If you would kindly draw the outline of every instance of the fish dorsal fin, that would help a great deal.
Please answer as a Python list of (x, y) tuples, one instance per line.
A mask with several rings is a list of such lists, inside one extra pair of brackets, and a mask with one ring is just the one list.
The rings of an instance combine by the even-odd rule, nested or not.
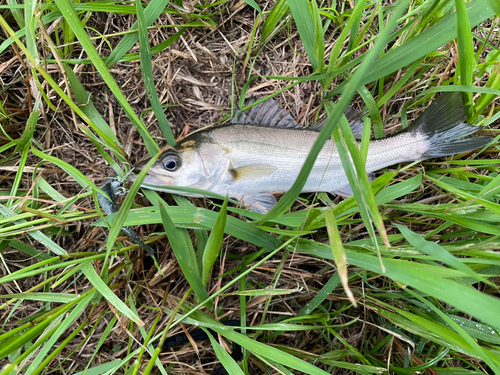
[(272, 175), (277, 169), (277, 167), (271, 165), (261, 164), (254, 164), (236, 168), (230, 168), (229, 171), (233, 179), (233, 181), (249, 179), (255, 179)]
[[(258, 104), (246, 111), (237, 110), (234, 116), (231, 120), (231, 124), (254, 125), (268, 127), (307, 129), (320, 132), (328, 119), (323, 120), (306, 128), (296, 123), (290, 113), (282, 108), (280, 104), (271, 98), (263, 102)], [(348, 120), (354, 135), (357, 140), (361, 139), (363, 131), (363, 122), (359, 113), (354, 108), (349, 106), (344, 113)], [(245, 104), (250, 105), (261, 99), (262, 95), (258, 97), (251, 97)]]
[[(361, 140), (363, 131), (363, 122), (360, 115), (352, 106), (348, 106), (344, 113), (349, 123), (354, 136), (356, 140)], [(321, 131), (328, 119), (326, 119), (319, 122), (308, 127), (309, 130), (317, 131)]]
[[(299, 125), (298, 125), (289, 112), (283, 109), (280, 104), (272, 99), (269, 99), (256, 105), (248, 110), (242, 112), (239, 108), (231, 121), (232, 124), (254, 125), (268, 127), (291, 128), (303, 128)], [(247, 101), (246, 105), (250, 105), (261, 99), (263, 97), (252, 97)]]

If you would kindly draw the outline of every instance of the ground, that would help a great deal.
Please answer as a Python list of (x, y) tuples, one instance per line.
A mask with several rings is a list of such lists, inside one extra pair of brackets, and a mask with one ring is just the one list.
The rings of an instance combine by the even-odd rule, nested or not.
[[(327, 194), (303, 196), (291, 207), (291, 216), (281, 216), (253, 232), (254, 243), (238, 233), (255, 228), (241, 212), (228, 212), (236, 221), (234, 232), (226, 231), (206, 289), (215, 304), (199, 308), (206, 315), (220, 320), (244, 318), (248, 327), (263, 326), (249, 335), (259, 347), (248, 345), (243, 368), (246, 373), (308, 373), (304, 363), (333, 374), (423, 371), (449, 374), (458, 369), (472, 373), (492, 373), (499, 364), (498, 333), (487, 316), (464, 309), (467, 303), (444, 298), (457, 293), (463, 285), (472, 286), (471, 298), (497, 307), (499, 272), (496, 184), (488, 192), (481, 189), (498, 178), (497, 149), (494, 143), (484, 152), (387, 168), (376, 176), (398, 171), (390, 183), (398, 189), (381, 190), (398, 197), (380, 203), (371, 228), (353, 203)], [(123, 235), (108, 258), (105, 253), (109, 229), (93, 225), (99, 218), (92, 193), (78, 182), (62, 161), (98, 186), (115, 173), (95, 143), (96, 134), (38, 71), (38, 87), (24, 50), (12, 43), (0, 51), (2, 118), (0, 181), (2, 209), (0, 292), (5, 300), (0, 313), (0, 345), (12, 343), (14, 350), (0, 349), (0, 368), (14, 362), (22, 373), (78, 373), (88, 366), (118, 373), (132, 373), (138, 356), (144, 362), (134, 370), (144, 372), (149, 356), (138, 354), (148, 333), (158, 335), (171, 324), (172, 310), (184, 315), (201, 301), (191, 291), (171, 231), (148, 217), (133, 228), (140, 236), (152, 239), (156, 262)], [(291, 77), (308, 77), (315, 72), (300, 33), (287, 10), (276, 21), (277, 30), (264, 45), (257, 42), (269, 27), (274, 2), (258, 2), (266, 23), (249, 1), (229, 1), (206, 4), (179, 2), (170, 3), (148, 31), (150, 47), (161, 46), (152, 54), (152, 80), (174, 136), (228, 120), (241, 97), (278, 95), (274, 98), (304, 127), (325, 119), (324, 100), (340, 98), (334, 90), (352, 76), (353, 69), (337, 74), (326, 87), (321, 79), (307, 79), (288, 89)], [(36, 31), (36, 51), (47, 72), (75, 102), (75, 87), (62, 65), (72, 69), (97, 111), (90, 117), (87, 103), (78, 104), (95, 123), (99, 113), (119, 141), (126, 157), (118, 163), (130, 167), (148, 158), (145, 142), (106, 79), (100, 74), (66, 21), (56, 17)], [(394, 134), (398, 129), (420, 115), (431, 96), (417, 97), (428, 89), (465, 82), (457, 81), (460, 47), (454, 39), (419, 61), (365, 85), (351, 101), (351, 107), (371, 116), (376, 136)], [(98, 11), (88, 2), (89, 10), (77, 8), (80, 19), (100, 56), (108, 57), (136, 21), (135, 4), (108, 4), (110, 10)], [(160, 148), (168, 144), (146, 90), (140, 61), (133, 55), (108, 67), (112, 78)], [(222, 200), (185, 199), (164, 194), (162, 198), (170, 205), (178, 205), (203, 217), (203, 226), (188, 214), (168, 209), (186, 253), (197, 250), (199, 258), (210, 233), (214, 233)], [(492, 16), (474, 29), (474, 86), (499, 90), (494, 78), (498, 48), (498, 20)], [(188, 343), (159, 355), (165, 369), (172, 374), (209, 374), (221, 365), (209, 341)], [(375, 45), (371, 37), (380, 34), (377, 12), (388, 11), (368, 4), (359, 26), (360, 39), (346, 38), (341, 50), (353, 50), (352, 55), (339, 60), (338, 69), (364, 55)], [(353, 2), (321, 4), (325, 61), (331, 53), (354, 7)], [(458, 265), (438, 253), (425, 252), (395, 225), (402, 223), (422, 239), (441, 244), (457, 259), (467, 259)], [(106, 286), (138, 316), (143, 326), (125, 316), (91, 275), (104, 279)], [(348, 261), (333, 260), (329, 244), (336, 234), (344, 245)], [(28, 352), (35, 339), (47, 334), (56, 342), (42, 346), (46, 356)], [(44, 93), (33, 135), (27, 130), (39, 91)], [(1, 15), (16, 32), (21, 28), (14, 10), (3, 9)], [(289, 243), (264, 262), (271, 249), (261, 244), (274, 239)], [(39, 231), (70, 255), (60, 254), (35, 234)], [(191, 329), (193, 322), (188, 320), (169, 331), (168, 336)], [(337, 222), (332, 225), (322, 208), (335, 206)], [(423, 21), (407, 32), (409, 40), (428, 26)], [(480, 134), (494, 137), (498, 121), (492, 121)], [(498, 111), (493, 100), (478, 115), (495, 115)], [(256, 267), (222, 294), (220, 290), (251, 267)], [(69, 318), (66, 332), (53, 332), (44, 323), (62, 326)], [(152, 206), (145, 197), (137, 196), (133, 207)], [(376, 224), (379, 217), (392, 247), (383, 246), (384, 234)], [(384, 46), (383, 55), (406, 39), (402, 37)], [(32, 147), (56, 159), (43, 163)], [(446, 317), (467, 327), (465, 336), (451, 324)], [(347, 276), (352, 298), (340, 282), (339, 274)], [(43, 15), (53, 15), (58, 2), (43, 10)], [(268, 359), (265, 352), (279, 348), (279, 355)], [(478, 330), (488, 329), (495, 334), (480, 337)], [(379, 264), (379, 252), (386, 263), (386, 274)], [(141, 53), (138, 42), (127, 53)], [(443, 16), (436, 11), (431, 23), (437, 23)], [(473, 98), (478, 106), (483, 97), (476, 93)], [(438, 277), (425, 284), (425, 274)], [(29, 140), (16, 148), (23, 134)], [(433, 282), (443, 286), (441, 291), (433, 289)], [(54, 59), (56, 49), (63, 59)], [(193, 312), (194, 321), (204, 321)]]

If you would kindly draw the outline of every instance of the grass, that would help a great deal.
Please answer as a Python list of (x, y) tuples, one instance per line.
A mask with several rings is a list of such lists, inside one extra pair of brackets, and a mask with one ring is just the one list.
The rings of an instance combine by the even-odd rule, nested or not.
[[(449, 1), (341, 2), (276, 1), (272, 3), (220, 1), (200, 3), (159, 0), (127, 2), (11, 2), (0, 6), (1, 45), (0, 142), (2, 178), (0, 188), (0, 374), (211, 373), (219, 361), (233, 374), (334, 374), (355, 373), (500, 374), (499, 276), (500, 272), (500, 183), (497, 135), (500, 57), (496, 0)], [(122, 177), (146, 154), (154, 158), (166, 143), (173, 144), (187, 123), (194, 128), (222, 122), (250, 93), (276, 98), (304, 125), (329, 117), (295, 184), (266, 216), (245, 210), (230, 202), (162, 195), (148, 189), (138, 198), (139, 185), (134, 183), (118, 214), (105, 217), (96, 205), (98, 186), (114, 173)], [(481, 133), (496, 138), (487, 148), (472, 153), (385, 168), (371, 185), (364, 170), (370, 128), (376, 138), (393, 133), (399, 124), (407, 126), (438, 92), (462, 91), (470, 122), (485, 126)], [(355, 195), (345, 200), (324, 194), (299, 195), (321, 146), (332, 134), (343, 159), (355, 161), (344, 165)], [(213, 329), (220, 336), (162, 353), (151, 344), (193, 326)], [(342, 114), (349, 103), (365, 111), (364, 137), (359, 149)], [(154, 261), (119, 233), (122, 225), (134, 226), (156, 251)], [(242, 345), (245, 359), (237, 364), (226, 352), (227, 340)], [(241, 329), (221, 325), (224, 319), (241, 319)]]

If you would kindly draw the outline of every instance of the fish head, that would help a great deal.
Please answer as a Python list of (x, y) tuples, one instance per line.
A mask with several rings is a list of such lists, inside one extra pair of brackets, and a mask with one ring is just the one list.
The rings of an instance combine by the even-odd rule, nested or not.
[[(198, 137), (194, 138), (186, 138), (175, 146), (165, 148), (161, 155), (149, 170), (142, 184), (145, 187), (156, 190), (171, 192), (168, 187), (173, 186), (195, 188), (205, 190), (211, 190), (211, 187), (218, 174), (225, 168), (221, 167), (227, 164), (226, 152), (215, 144), (206, 140), (202, 140)], [(143, 163), (133, 169), (136, 175), (145, 167), (146, 163)], [(131, 174), (130, 179), (134, 181), (136, 176)]]

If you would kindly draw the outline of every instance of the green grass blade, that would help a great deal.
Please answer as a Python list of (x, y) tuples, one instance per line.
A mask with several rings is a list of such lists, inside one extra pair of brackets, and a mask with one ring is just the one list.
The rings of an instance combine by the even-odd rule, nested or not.
[(309, 0), (305, 1), (297, 0), (288, 0), (288, 4), (290, 8), (295, 23), (297, 27), (311, 64), (314, 70), (318, 72), (320, 62), (316, 59), (315, 51), (316, 33), (316, 24), (314, 21), (313, 15), (311, 11), (311, 4)]
[[(261, 229), (251, 224), (231, 216), (227, 216), (226, 221), (225, 232), (230, 235), (261, 247), (273, 249), (281, 245), (281, 242)], [(213, 229), (218, 215), (217, 213), (206, 209), (191, 207), (179, 207), (171, 206), (169, 209), (169, 214), (175, 224), (181, 224), (185, 227), (196, 229), (202, 228)], [(130, 211), (126, 219), (121, 225), (138, 225), (154, 223), (161, 223), (161, 217), (159, 213), (159, 207), (150, 207), (142, 209)], [(116, 218), (116, 213), (106, 217), (106, 220), (114, 225)], [(97, 221), (94, 225), (103, 225), (103, 221)]]
[(83, 48), (106, 83), (143, 139), (150, 155), (153, 156), (159, 151), (159, 147), (154, 141), (144, 125), (137, 116), (118, 86), (116, 82), (113, 78), (109, 70), (102, 60), (98, 52), (94, 46), (91, 40), (85, 31), (76, 13), (70, 3), (63, 0), (55, 0), (55, 1), (64, 18), (78, 39)]
[[(138, 40), (139, 38), (138, 33), (132, 33), (125, 35), (116, 47), (108, 57), (105, 62), (106, 66), (109, 68), (115, 64), (122, 59)], [(170, 0), (152, 0), (147, 6), (144, 12), (145, 23), (146, 27), (151, 26), (156, 19), (157, 19), (168, 4)], [(138, 26), (136, 21), (129, 30), (132, 31), (136, 31)]]
[(112, 373), (115, 373), (124, 366), (121, 365), (123, 364), (121, 360), (114, 360), (109, 362), (108, 362), (97, 365), (92, 367), (89, 367), (84, 371), (77, 372), (73, 375), (101, 375), (109, 373), (109, 371), (112, 371)]
[(258, 13), (262, 14), (262, 11), (260, 7), (255, 1), (256, 0), (244, 0), (245, 2), (246, 3), (258, 12)]
[(456, 258), (442, 247), (436, 243), (429, 241), (427, 241), (417, 234), (413, 232), (403, 225), (397, 224), (396, 225), (399, 230), (408, 241), (411, 244), (417, 249), (450, 266), (467, 274), (471, 277), (479, 281), (487, 281), (482, 277), (473, 271), (466, 265)]
[(21, 152), (25, 147), (27, 145), (31, 144), (34, 132), (35, 132), (37, 123), (39, 119), (40, 111), (39, 109), (41, 104), (40, 100), (37, 99), (35, 102), (31, 113), (26, 124), (26, 127), (21, 137), (17, 142), (17, 146), (15, 152)]
[[(389, 319), (400, 327), (409, 332), (432, 341), (447, 348), (451, 348), (453, 350), (467, 355), (474, 356), (474, 350), (462, 337), (444, 325), (435, 321), (409, 312), (398, 308), (393, 308), (397, 313), (390, 312), (384, 309), (377, 309), (383, 317)], [(498, 357), (489, 350), (488, 356), (494, 361), (498, 361)], [(464, 373), (461, 368), (459, 373)], [(468, 375), (471, 371), (465, 371)]]
[[(164, 206), (160, 205), (160, 212), (164, 226), (166, 231), (173, 251), (186, 279), (192, 288), (199, 301), (207, 300), (209, 296), (204, 287), (201, 275), (198, 272), (197, 262), (196, 257), (189, 234), (185, 229), (175, 227), (175, 225)], [(212, 304), (211, 301), (206, 304), (206, 308), (212, 308)]]
[[(66, 254), (66, 250), (61, 247), (39, 230), (34, 231), (29, 231), (28, 233), (30, 236), (52, 252), (57, 255), (62, 255)], [(6, 217), (15, 219), (16, 214), (3, 205), (0, 204), (0, 214)], [(15, 224), (27, 223), (27, 220), (20, 219), (13, 222)]]
[(51, 302), (60, 303), (65, 303), (70, 302), (76, 299), (79, 296), (75, 294), (57, 293), (47, 293), (39, 292), (37, 293), (14, 293), (6, 295), (0, 295), (0, 298), (12, 298), (28, 300), (35, 301)]
[(52, 163), (56, 165), (62, 169), (67, 173), (83, 188), (89, 187), (99, 192), (104, 193), (100, 189), (77, 169), (68, 163), (61, 160), (55, 157), (39, 151), (33, 147), (31, 150), (33, 154), (41, 159)]
[[(320, 369), (311, 364), (274, 347), (266, 345), (257, 341), (253, 340), (246, 336), (225, 328), (221, 324), (216, 326), (212, 326), (212, 329), (221, 335), (258, 355), (273, 361), (284, 364), (288, 367), (312, 375), (325, 375), (329, 373)], [(201, 314), (196, 314), (196, 318), (200, 318)], [(202, 318), (205, 322), (209, 323), (207, 320)]]
[(324, 32), (322, 22), (321, 15), (319, 11), (318, 6), (316, 1), (311, 1), (309, 8), (311, 13), (314, 27), (313, 42), (313, 50), (314, 58), (317, 64), (316, 69), (317, 73), (323, 73), (324, 61), (325, 46), (324, 39)]
[(373, 130), (375, 139), (380, 139), (384, 137), (384, 126), (380, 112), (380, 108), (378, 104), (371, 93), (367, 88), (363, 86), (357, 91), (363, 100), (365, 104), (369, 114), (372, 125)]
[(17, 4), (17, 0), (7, 0), (8, 5), (4, 7), (9, 10), (16, 21), (19, 27), (19, 28), (23, 29), (25, 26), (24, 16), (22, 10), (23, 9), (24, 9), (23, 5)]
[(310, 315), (313, 311), (317, 309), (331, 294), (340, 282), (340, 277), (338, 272), (335, 272), (334, 274), (309, 303), (305, 305), (302, 309), (297, 315), (298, 316)]
[(261, 33), (259, 45), (256, 51), (259, 51), (267, 41), (268, 39), (274, 32), (279, 23), (282, 21), (286, 14), (289, 10), (288, 1), (286, 0), (278, 0), (271, 10), (271, 12), (267, 15), (260, 31)]
[(494, 11), (497, 16), (500, 16), (500, 3), (496, 0), (489, 0), (489, 3), (491, 7)]
[(123, 162), (125, 154), (118, 139), (109, 126), (95, 107), (91, 99), (91, 97), (79, 80), (74, 72), (67, 64), (63, 64), (64, 69), (73, 92), (78, 103), (82, 110), (92, 121), (90, 125), (96, 133), (100, 135), (107, 147), (115, 151), (115, 155), (122, 156)]
[[(357, 21), (358, 23), (365, 5), (365, 0), (360, 0), (362, 1), (357, 1), (347, 23), (344, 27), (340, 35), (337, 39), (333, 48), (330, 54), (329, 61), (327, 68), (327, 73), (331, 73), (335, 71), (339, 64), (340, 54), (345, 41), (348, 35), (352, 30), (352, 29)], [(327, 79), (325, 87), (329, 87), (333, 78), (333, 74), (331, 79)]]
[[(475, 59), (471, 28), (465, 2), (464, 0), (455, 0), (457, 23), (457, 33), (458, 55), (458, 62), (460, 74), (460, 84), (468, 86), (472, 86), (473, 80), (473, 70), (475, 66)], [(467, 98), (466, 107), (472, 106), (472, 94), (467, 92)]]
[(24, 3), (24, 15), (25, 19), (24, 22), (27, 27), (26, 30), (26, 47), (30, 54), (34, 57), (36, 64), (40, 62), (38, 55), (38, 51), (36, 47), (36, 34), (35, 30), (37, 26), (38, 22), (38, 16), (35, 16), (35, 9), (37, 2), (33, 0), (26, 0)]
[(408, 293), (423, 302), (427, 307), (433, 311), (439, 316), (456, 332), (463, 338), (472, 349), (474, 353), (474, 356), (480, 358), (486, 362), (495, 373), (500, 373), (500, 357), (498, 354), (496, 357), (497, 363), (495, 363), (495, 359), (491, 358), (483, 348), (458, 324), (449, 317), (443, 312), (434, 305), (421, 296), (417, 293), (412, 291), (413, 290), (408, 290)]
[(229, 374), (240, 375), (244, 375), (244, 373), (238, 365), (237, 363), (226, 351), (211, 334), (208, 330), (204, 329), (207, 334), (209, 338), (215, 353), (221, 362), (221, 364), (227, 372)]
[(57, 330), (51, 336), (43, 346), (37, 355), (30, 364), (25, 373), (27, 375), (41, 372), (39, 371), (35, 371), (42, 362), (47, 359), (47, 356), (52, 355), (54, 351), (53, 347), (62, 336), (66, 336), (68, 332), (75, 330), (71, 327), (84, 311), (90, 302), (93, 296), (90, 294), (80, 301), (72, 310), (58, 325)]
[(144, 326), (144, 322), (140, 319), (138, 315), (131, 310), (124, 302), (119, 299), (100, 277), (92, 266), (92, 264), (86, 264), (82, 269), (82, 271), (95, 288), (115, 309), (128, 318), (140, 326)]
[(156, 91), (153, 76), (151, 57), (151, 53), (149, 43), (149, 36), (141, 0), (136, 0), (137, 18), (138, 16), (137, 27), (139, 36), (141, 69), (144, 83), (153, 111), (165, 138), (166, 138), (168, 145), (173, 146), (176, 144), (174, 136), (164, 112), (162, 105)]
[(204, 250), (202, 259), (203, 281), (203, 285), (207, 285), (208, 280), (209, 278), (210, 272), (221, 250), (225, 230), (227, 214), (227, 207), (228, 199), (226, 198), (215, 223), (212, 231), (209, 237)]
[[(496, 50), (494, 56), (492, 56), (492, 60), (496, 63), (486, 84), (486, 86), (495, 89), (500, 89), (500, 50)], [(474, 107), (476, 114), (481, 114), (498, 96), (494, 94), (482, 94), (475, 104), (475, 107)], [(493, 54), (493, 52), (488, 55), (489, 56)]]
[[(29, 155), (30, 145), (28, 144), (27, 143), (21, 153), (21, 157), (19, 161), (19, 167), (18, 172), (17, 172), (11, 189), (10, 196), (14, 197), (18, 195), (17, 194), (21, 181), (21, 177), (22, 178), (25, 165)], [(11, 199), (7, 202), (6, 206), (9, 208), (14, 204), (14, 201), (15, 200)]]

